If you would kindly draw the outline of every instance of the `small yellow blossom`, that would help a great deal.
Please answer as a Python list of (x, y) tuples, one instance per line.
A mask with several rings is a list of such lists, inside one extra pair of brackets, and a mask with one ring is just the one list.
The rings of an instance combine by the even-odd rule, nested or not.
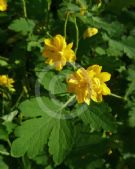
[(87, 7), (85, 6), (81, 6), (80, 9), (80, 15), (83, 16), (87, 10)]
[(85, 39), (93, 36), (97, 34), (98, 33), (98, 29), (93, 27), (90, 27), (86, 29), (83, 35), (84, 40)]
[(67, 44), (64, 37), (58, 34), (59, 35), (57, 35), (51, 39), (46, 39), (44, 40), (45, 46), (45, 48), (43, 52), (44, 57), (47, 58), (46, 63), (50, 65), (54, 65), (55, 69), (59, 71), (62, 70), (63, 66), (65, 66), (67, 62), (73, 63), (76, 59), (76, 57), (74, 51), (72, 50), (73, 44), (74, 43), (71, 43)]
[(0, 0), (0, 11), (6, 11), (7, 9), (7, 1), (5, 0)]
[(8, 75), (0, 75), (0, 86), (8, 88), (11, 92), (14, 92), (15, 90), (13, 85), (14, 81), (13, 79), (8, 77)]
[(109, 155), (111, 155), (113, 153), (112, 149), (109, 149), (108, 154)]
[(78, 103), (84, 103), (90, 104), (90, 99), (96, 102), (101, 102), (102, 100), (102, 95), (108, 95), (112, 92), (110, 90), (105, 83), (105, 82), (110, 80), (111, 74), (110, 74), (107, 72), (101, 72), (102, 68), (102, 67), (98, 65), (89, 66), (87, 70), (83, 68), (78, 69), (77, 71), (69, 76), (67, 80), (68, 86), (68, 90), (70, 93), (74, 93), (76, 96), (76, 100), (77, 98)]

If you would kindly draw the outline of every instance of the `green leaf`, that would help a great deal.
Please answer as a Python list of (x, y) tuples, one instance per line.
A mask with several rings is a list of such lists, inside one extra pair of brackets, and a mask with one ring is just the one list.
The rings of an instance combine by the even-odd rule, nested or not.
[(134, 81), (135, 79), (135, 67), (133, 66), (134, 67), (130, 67), (128, 70), (128, 75), (127, 80), (130, 81)]
[(9, 156), (10, 154), (4, 146), (5, 145), (0, 144), (0, 154), (4, 155)]
[(45, 169), (52, 169), (54, 168), (50, 165), (49, 164), (46, 168), (45, 166)]
[(93, 169), (95, 169), (103, 167), (104, 161), (104, 159), (95, 159), (97, 160), (93, 160), (88, 166), (88, 168)]
[(18, 111), (12, 111), (10, 114), (6, 115), (5, 115), (1, 118), (6, 122), (12, 122), (15, 117), (18, 113)]
[(52, 128), (52, 124), (51, 119), (49, 116), (46, 116), (46, 118), (41, 118), (31, 119), (24, 122), (23, 122), (21, 126), (17, 127), (16, 131), (15, 129), (15, 134), (18, 138), (14, 141), (11, 148), (11, 152), (12, 156), (16, 157), (20, 157), (24, 155), (27, 151), (29, 157), (33, 157), (35, 156), (43, 150), (45, 144), (47, 144), (47, 141)]
[(13, 31), (21, 33), (23, 35), (27, 35), (28, 33), (32, 33), (35, 26), (36, 25), (34, 21), (29, 19), (21, 18), (19, 19), (14, 20), (11, 24), (10, 24), (8, 28), (11, 30), (13, 30)]
[(6, 126), (0, 125), (0, 140), (5, 140), (5, 142), (8, 138), (8, 133), (5, 127)]
[(101, 55), (105, 55), (106, 53), (104, 49), (100, 47), (96, 47), (95, 51), (96, 51), (97, 54)]
[(33, 117), (42, 116), (46, 116), (46, 111), (49, 114), (56, 113), (56, 110), (59, 110), (63, 104), (57, 100), (52, 98), (47, 97), (43, 96), (45, 97), (37, 97), (27, 100), (26, 100), (19, 105), (19, 108), (24, 116), (27, 117)]
[(115, 0), (111, 0), (111, 1), (108, 6), (108, 9), (114, 12), (116, 12), (114, 11), (120, 12), (120, 11), (122, 8), (131, 6), (135, 4), (135, 0), (127, 0), (129, 1), (125, 0), (118, 0), (120, 1)]
[[(35, 118), (31, 119), (24, 122), (22, 122), (21, 126), (17, 127), (15, 131), (15, 136), (16, 134), (17, 139), (13, 142), (11, 150), (12, 156), (16, 157), (20, 157), (27, 153), (29, 157), (33, 158), (34, 157), (44, 150), (44, 146), (48, 143), (49, 147), (49, 151), (50, 153), (53, 157), (54, 161), (56, 164), (60, 164), (64, 159), (67, 154), (68, 154), (72, 147), (73, 141), (73, 130), (71, 130), (71, 127), (69, 121), (63, 120), (61, 118), (60, 112), (57, 112), (58, 114), (55, 113), (60, 109), (60, 106), (63, 104), (55, 105), (49, 98), (45, 97), (41, 98), (43, 99), (42, 101), (44, 105), (46, 106), (41, 108), (39, 105), (41, 101), (39, 97), (33, 99), (24, 101), (19, 107), (23, 114), (27, 116), (28, 117), (34, 117), (41, 116), (43, 117)], [(49, 114), (50, 113), (54, 113), (56, 114)], [(45, 107), (48, 106), (47, 108)], [(50, 111), (49, 113), (47, 112)]]
[(125, 98), (127, 98), (127, 97), (135, 92), (135, 73), (134, 66), (130, 68), (129, 68), (127, 72), (128, 74), (127, 79), (129, 82), (128, 87), (125, 94)]
[(120, 42), (119, 42), (115, 40), (110, 39), (108, 43), (109, 43), (109, 48), (107, 50), (107, 54), (108, 56), (112, 56), (119, 57), (123, 55), (123, 48)]
[(35, 157), (31, 159), (33, 160), (37, 163), (36, 164), (40, 165), (44, 165), (45, 167), (48, 163), (49, 158), (48, 154), (48, 151), (46, 147), (45, 146), (45, 151), (42, 152)]
[[(118, 55), (116, 56), (122, 56), (123, 53), (125, 53), (129, 58), (134, 59), (135, 59), (135, 54), (134, 56), (135, 50), (135, 38), (130, 36), (126, 37), (124, 37), (120, 40), (122, 41), (116, 40), (114, 40), (109, 38), (105, 39), (108, 40), (109, 44), (109, 47), (108, 54), (112, 56)], [(112, 52), (115, 51), (117, 52)]]
[(6, 62), (5, 60), (0, 58), (0, 66), (3, 67), (8, 66), (7, 60)]
[(101, 28), (107, 32), (108, 32), (109, 36), (112, 37), (117, 37), (121, 35), (124, 31), (124, 27), (120, 22), (116, 21), (114, 21), (110, 23), (110, 22), (105, 20), (105, 18), (96, 17), (92, 17), (92, 21), (94, 26), (98, 28)]
[(54, 126), (55, 126), (52, 131), (50, 136), (48, 146), (49, 144), (49, 150), (50, 154), (54, 155), (53, 156), (53, 160), (54, 160), (56, 164), (60, 164), (64, 159), (67, 154), (69, 153), (72, 148), (73, 142), (73, 131), (66, 120), (55, 120), (55, 122)]
[(40, 71), (42, 72), (37, 72), (36, 74), (38, 77), (39, 82), (43, 85), (45, 89), (51, 92), (51, 94), (59, 94), (67, 92), (67, 88), (65, 83), (66, 75), (66, 74), (59, 73), (59, 74), (56, 73), (52, 71)]
[(135, 127), (135, 107), (132, 107), (129, 113), (129, 126), (134, 127)]
[(84, 113), (81, 113), (79, 117), (81, 118), (84, 123), (88, 125), (88, 124), (90, 125), (92, 129), (96, 130), (100, 130), (98, 129), (102, 128), (106, 131), (111, 131), (115, 132), (116, 130), (116, 125), (115, 121), (110, 112), (111, 110), (108, 106), (107, 104), (103, 103), (97, 103), (91, 102), (91, 103), (88, 109), (87, 107), (86, 109), (86, 105), (83, 106), (79, 109), (82, 111), (81, 109), (85, 110), (84, 111)]
[(64, 2), (63, 4), (62, 2), (63, 10), (73, 12), (80, 12), (80, 7), (77, 5), (72, 3)]
[(9, 169), (8, 165), (5, 163), (2, 156), (0, 156), (0, 168), (3, 169)]
[(8, 133), (9, 134), (13, 132), (13, 131), (17, 126), (17, 124), (12, 122), (3, 122), (4, 127), (5, 126)]
[(76, 142), (74, 148), (71, 152), (66, 161), (64, 162), (72, 169), (81, 169), (83, 168), (90, 169), (88, 168), (92, 169), (89, 167), (94, 165), (96, 168), (95, 163), (96, 160), (98, 164), (98, 161), (101, 160), (102, 162), (102, 164), (100, 162), (99, 166), (100, 164), (101, 166), (96, 167), (100, 169), (103, 163), (103, 160), (102, 160), (98, 158), (100, 157), (107, 152), (108, 147), (109, 143), (107, 139), (103, 139), (101, 135), (101, 134), (95, 132), (95, 133), (86, 132), (86, 129), (85, 131), (81, 130), (79, 134), (79, 132), (77, 132)]
[(135, 37), (129, 36), (128, 37), (124, 37), (122, 40), (122, 43), (124, 47), (124, 53), (126, 53), (129, 58), (135, 59)]
[(99, 17), (95, 16), (97, 17), (94, 16), (90, 13), (88, 13), (88, 16), (79, 17), (79, 18), (84, 24), (88, 26), (89, 25), (91, 27), (95, 27), (99, 29), (99, 33), (102, 33), (104, 31), (108, 33), (110, 37), (116, 37), (116, 38), (121, 36), (124, 32), (124, 26), (121, 22), (114, 20), (115, 21), (109, 20), (108, 19), (108, 18)]

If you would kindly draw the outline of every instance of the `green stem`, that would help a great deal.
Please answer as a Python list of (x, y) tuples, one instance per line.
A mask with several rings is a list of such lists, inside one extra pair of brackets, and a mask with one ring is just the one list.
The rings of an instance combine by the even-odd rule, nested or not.
[(24, 169), (31, 169), (31, 165), (29, 160), (27, 156), (25, 154), (22, 158), (22, 162), (24, 167)]
[(6, 140), (10, 148), (11, 148), (11, 143), (9, 139)]
[(46, 36), (47, 35), (50, 37), (48, 38), (52, 38), (52, 37), (49, 32), (46, 32)]
[(27, 18), (27, 11), (26, 4), (26, 0), (22, 0), (23, 7), (24, 17)]
[(124, 98), (118, 95), (112, 93), (109, 95), (115, 97), (119, 99), (123, 99), (124, 101)]
[(61, 107), (60, 111), (61, 111), (68, 106), (68, 104), (72, 102), (74, 100), (75, 96), (74, 94), (73, 96), (68, 99), (70, 100), (66, 100), (68, 101)]
[(11, 154), (9, 153), (4, 151), (0, 151), (1, 156), (2, 155), (9, 156)]
[(23, 89), (17, 100), (15, 104), (11, 109), (11, 111), (15, 109), (19, 104), (20, 101), (23, 96), (24, 92), (24, 91)]
[(74, 61), (73, 63), (69, 63), (73, 66), (74, 71), (78, 68), (76, 66)]
[(64, 26), (64, 35), (66, 41), (67, 33), (67, 26), (69, 14), (69, 12), (67, 12), (67, 13)]
[(4, 106), (5, 102), (4, 97), (4, 92), (2, 92), (2, 115), (4, 115), (5, 111), (5, 107)]
[(5, 61), (9, 61), (9, 59), (4, 57), (0, 56), (0, 59)]
[(76, 19), (76, 16), (74, 20), (74, 21), (76, 32), (76, 42), (75, 55), (77, 51), (78, 50), (79, 40), (79, 31)]

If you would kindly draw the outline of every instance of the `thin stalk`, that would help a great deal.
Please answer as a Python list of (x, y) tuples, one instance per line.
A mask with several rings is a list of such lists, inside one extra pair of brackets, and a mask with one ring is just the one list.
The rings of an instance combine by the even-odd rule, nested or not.
[(111, 93), (110, 96), (117, 97), (115, 98), (126, 100), (124, 98), (118, 95)]
[(72, 67), (73, 65), (74, 72), (77, 68), (75, 64), (75, 62), (69, 64), (71, 64)]
[(66, 41), (67, 33), (67, 26), (69, 14), (69, 12), (67, 12), (67, 13), (64, 25), (64, 35)]
[(60, 111), (67, 107), (69, 103), (70, 103), (75, 99), (75, 95), (73, 95), (73, 96), (68, 99), (70, 100), (66, 100), (68, 101), (61, 107)]
[(9, 61), (9, 59), (4, 57), (0, 56), (0, 59), (5, 61)]
[(77, 51), (78, 50), (79, 40), (79, 31), (76, 19), (76, 16), (74, 20), (74, 21), (76, 32), (76, 42), (75, 55)]
[(10, 154), (10, 153), (2, 151), (0, 151), (1, 156), (2, 155), (9, 156)]
[(11, 110), (13, 110), (18, 106), (20, 101), (22, 98), (24, 94), (24, 90), (23, 89), (17, 100), (15, 104), (12, 108)]
[(26, 0), (22, 0), (23, 7), (24, 17), (27, 18), (27, 11), (26, 4)]
[(2, 115), (6, 114), (5, 113), (5, 109), (4, 105), (5, 103), (4, 96), (4, 92), (2, 92)]
[(9, 139), (6, 140), (10, 148), (11, 148), (11, 143)]
[(27, 156), (26, 155), (22, 157), (22, 161), (24, 168), (25, 169), (31, 169), (31, 164)]

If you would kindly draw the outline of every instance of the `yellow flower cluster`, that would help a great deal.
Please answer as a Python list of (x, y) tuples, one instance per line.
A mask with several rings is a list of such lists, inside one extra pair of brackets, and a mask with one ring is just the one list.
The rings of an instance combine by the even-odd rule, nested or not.
[(14, 81), (13, 79), (8, 77), (8, 75), (0, 75), (0, 86), (8, 88), (11, 92), (14, 92), (15, 90), (13, 85)]
[(6, 11), (7, 9), (7, 1), (5, 0), (0, 0), (0, 11)]
[(48, 63), (50, 65), (54, 65), (56, 70), (60, 71), (61, 69), (62, 71), (63, 66), (65, 66), (67, 62), (73, 63), (76, 59), (76, 57), (74, 51), (72, 50), (73, 44), (74, 43), (71, 43), (67, 44), (64, 37), (60, 35), (56, 35), (54, 38), (50, 39), (45, 39), (44, 41), (45, 45), (45, 49), (43, 53), (44, 57), (47, 58), (46, 63)]
[[(84, 103), (90, 104), (90, 100), (92, 100), (96, 102), (101, 102), (102, 100), (102, 96), (104, 95), (108, 95), (112, 92), (110, 90), (105, 83), (106, 82), (110, 80), (111, 76), (112, 75), (107, 72), (101, 72), (102, 68), (103, 67), (98, 65), (94, 65), (87, 68), (88, 69), (80, 68), (74, 73), (69, 76), (67, 80), (68, 86), (68, 92), (73, 93), (76, 95), (76, 100), (77, 98), (78, 103)], [(61, 71), (64, 65), (65, 66), (67, 62), (75, 62), (76, 58), (74, 51), (72, 49), (73, 43), (71, 43), (67, 44), (64, 37), (60, 35), (56, 35), (56, 36), (50, 39), (45, 39), (44, 44), (45, 42), (45, 48), (43, 54), (46, 59), (46, 63), (47, 63), (54, 66), (56, 70)], [(96, 34), (99, 31), (95, 28), (91, 28), (85, 32), (84, 36), (85, 38), (90, 37)]]
[(78, 69), (75, 73), (71, 74), (67, 80), (68, 86), (68, 90), (70, 93), (74, 93), (76, 96), (76, 100), (77, 98), (78, 103), (82, 103), (84, 102), (88, 104), (90, 104), (90, 99), (96, 102), (101, 102), (102, 100), (102, 95), (108, 95), (111, 93), (110, 90), (105, 83), (105, 82), (110, 80), (111, 74), (110, 74), (107, 72), (101, 72), (102, 68), (102, 67), (98, 65), (94, 65), (89, 67), (88, 67), (86, 71), (84, 68), (82, 68)]

